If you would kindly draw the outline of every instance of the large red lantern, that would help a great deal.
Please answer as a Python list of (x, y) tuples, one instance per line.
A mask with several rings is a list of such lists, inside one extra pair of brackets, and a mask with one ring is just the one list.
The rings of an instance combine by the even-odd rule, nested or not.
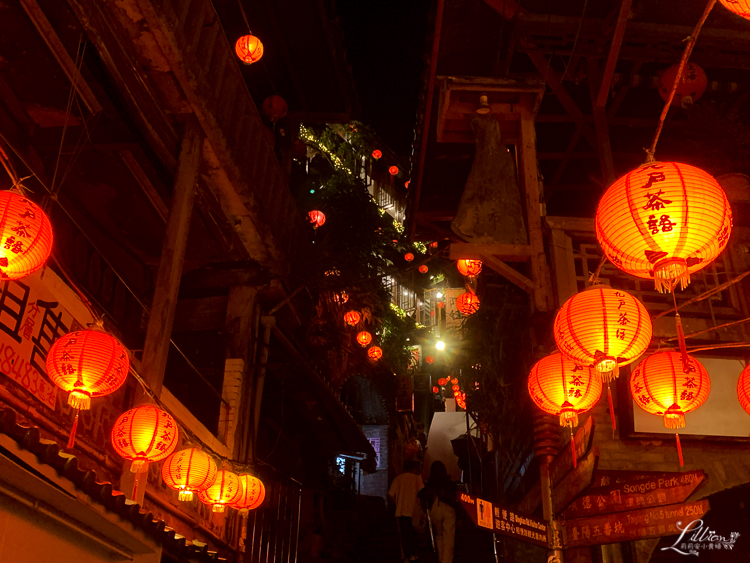
[(375, 361), (379, 360), (382, 356), (383, 353), (381, 348), (377, 346), (371, 346), (368, 350), (368, 357), (371, 359)]
[(359, 312), (352, 310), (344, 314), (344, 319), (346, 323), (350, 326), (354, 326), (358, 324), (361, 320), (361, 316)]
[(263, 502), (265, 498), (265, 487), (261, 480), (249, 474), (243, 474), (238, 477), (241, 488), (241, 494), (230, 506), (244, 512), (258, 508)]
[[(705, 93), (708, 83), (706, 73), (701, 67), (693, 63), (687, 63), (684, 68), (682, 75), (676, 89), (672, 102), (673, 107), (682, 105), (683, 99), (688, 98), (693, 102), (697, 101)], [(660, 79), (658, 90), (660, 95), (665, 102), (668, 99), (675, 82), (680, 64), (675, 64), (664, 71)]]
[(317, 210), (313, 210), (308, 213), (308, 219), (315, 229), (316, 229), (324, 225), (326, 220), (325, 214), (321, 211)]
[(52, 250), (53, 238), (51, 223), (42, 209), (23, 195), (14, 191), (1, 191), (0, 196), (0, 281), (20, 279), (40, 269), (46, 262)]
[(179, 432), (175, 420), (166, 412), (154, 406), (145, 405), (127, 411), (119, 416), (115, 422), (111, 435), (112, 444), (116, 452), (122, 457), (131, 461), (131, 471), (137, 473), (146, 471), (149, 462), (161, 461), (170, 455), (174, 450), (179, 440)]
[(571, 297), (562, 306), (556, 316), (553, 330), (556, 343), (560, 351), (571, 360), (580, 364), (594, 368), (606, 383), (618, 376), (618, 366), (627, 365), (641, 356), (648, 347), (652, 336), (652, 325), (650, 317), (642, 303), (627, 292), (602, 285), (595, 285)]
[(750, 19), (750, 0), (720, 0), (721, 4), (734, 13), (746, 19)]
[(727, 198), (717, 181), (703, 170), (689, 165), (671, 162), (653, 162), (645, 164), (617, 180), (606, 192), (600, 201), (596, 216), (596, 235), (608, 259), (620, 269), (638, 277), (654, 280), (658, 291), (672, 291), (679, 282), (683, 290), (689, 282), (689, 275), (710, 264), (726, 246), (732, 227), (732, 214)]
[(236, 54), (244, 64), (249, 65), (260, 60), (264, 52), (264, 48), (262, 42), (255, 35), (246, 35), (239, 38), (236, 43), (235, 48)]
[(750, 364), (741, 373), (738, 383), (737, 392), (739, 401), (743, 409), (750, 415)]
[(477, 312), (480, 306), (480, 301), (477, 295), (472, 292), (465, 292), (456, 299), (456, 306), (460, 313), (465, 316), (469, 316)]
[(356, 339), (359, 344), (363, 347), (367, 347), (371, 343), (372, 339), (372, 335), (367, 331), (362, 331), (357, 334)]
[(459, 259), (457, 262), (457, 268), (462, 275), (472, 278), (477, 276), (481, 273), (482, 269), (482, 263), (480, 260), (468, 259)]
[(204, 490), (198, 492), (198, 497), (200, 501), (208, 505), (212, 505), (212, 512), (224, 512), (225, 505), (230, 505), (239, 500), (242, 494), (242, 486), (237, 475), (229, 471), (219, 471), (212, 486)]
[(180, 501), (189, 501), (193, 499), (193, 493), (209, 488), (215, 482), (217, 474), (217, 468), (212, 458), (200, 449), (194, 448), (188, 448), (174, 453), (168, 457), (162, 466), (162, 479), (168, 487), (179, 491), (178, 497)]
[(578, 415), (591, 409), (600, 398), (602, 390), (602, 382), (592, 369), (568, 359), (561, 354), (556, 353), (544, 358), (535, 364), (531, 371), (528, 382), (529, 394), (538, 407), (549, 414), (559, 417), (561, 426), (576, 426), (578, 422)]
[(272, 123), (275, 123), (286, 115), (288, 111), (288, 107), (286, 101), (280, 96), (274, 94), (265, 98), (262, 105), (263, 112)]

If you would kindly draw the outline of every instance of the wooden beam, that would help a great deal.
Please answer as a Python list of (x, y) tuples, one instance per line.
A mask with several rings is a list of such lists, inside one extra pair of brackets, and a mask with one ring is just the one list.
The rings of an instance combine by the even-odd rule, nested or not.
[(58, 62), (75, 89), (91, 113), (98, 113), (102, 111), (102, 107), (77, 67), (54, 29), (36, 0), (21, 0), (21, 4), (24, 10)]
[(528, 245), (488, 244), (458, 243), (453, 242), (450, 246), (449, 251), (449, 260), (468, 259), (481, 259), (480, 256), (487, 255), (493, 256), (505, 261), (529, 261), (532, 254), (532, 247)]
[(535, 283), (531, 280), (501, 260), (491, 255), (481, 255), (482, 262), (526, 292), (532, 295), (535, 295)]
[(159, 397), (162, 389), (181, 278), (195, 198), (203, 139), (203, 133), (196, 119), (191, 115), (186, 124), (179, 155), (173, 198), (164, 239), (144, 347), (142, 364), (144, 377), (155, 396)]
[(581, 135), (581, 127), (577, 126), (575, 131), (570, 140), (562, 159), (557, 168), (550, 184), (548, 190), (545, 194), (545, 199), (547, 202), (557, 188), (567, 166), (569, 161), (572, 157)]
[(125, 150), (120, 153), (121, 158), (157, 212), (166, 223), (168, 219), (169, 211), (164, 201), (134, 155), (130, 150)]
[(623, 40), (627, 23), (629, 17), (632, 0), (622, 0), (617, 22), (610, 46), (607, 60), (596, 99), (595, 106), (605, 108), (609, 90)]
[(593, 108), (595, 129), (597, 138), (597, 150), (599, 157), (602, 173), (602, 177), (606, 185), (611, 185), (615, 180), (614, 166), (605, 106), (596, 105), (596, 99), (597, 84), (600, 84), (601, 79), (596, 59), (592, 58), (587, 59), (589, 75), (589, 85)]
[(577, 287), (573, 254), (572, 237), (566, 233), (561, 229), (551, 229), (551, 258), (557, 298), (557, 307), (561, 306), (568, 298), (577, 293)]

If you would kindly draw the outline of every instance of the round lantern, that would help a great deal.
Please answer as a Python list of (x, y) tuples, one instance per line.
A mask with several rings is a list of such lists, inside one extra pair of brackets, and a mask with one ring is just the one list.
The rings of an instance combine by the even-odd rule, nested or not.
[(452, 388), (453, 391), (456, 392), (460, 391), (460, 386), (458, 385), (453, 385)]
[(389, 173), (392, 175), (397, 175), (399, 171), (398, 167), (394, 165), (389, 168)]
[(113, 447), (120, 456), (131, 461), (131, 471), (137, 473), (146, 471), (149, 462), (161, 461), (173, 452), (178, 442), (179, 432), (175, 420), (166, 412), (154, 406), (144, 405), (127, 411), (119, 416), (115, 422), (111, 436)]
[(710, 379), (707, 371), (698, 360), (690, 356), (686, 356), (688, 361), (687, 366), (683, 366), (683, 357), (681, 353), (668, 351), (654, 353), (639, 363), (631, 375), (630, 384), (631, 393), (637, 405), (648, 413), (663, 416), (665, 427), (675, 429), (685, 427), (685, 414), (698, 408), (704, 403), (710, 393)]
[[(425, 362), (428, 364), (430, 364), (434, 363), (435, 360), (433, 356), (429, 355), (428, 354), (425, 358)], [(441, 385), (445, 384), (446, 383), (441, 383)]]
[(528, 382), (528, 388), (530, 396), (540, 409), (548, 413), (559, 417), (561, 426), (576, 426), (578, 422), (578, 415), (591, 409), (600, 398), (602, 391), (602, 382), (592, 369), (568, 359), (561, 354), (556, 353), (544, 358), (535, 364), (531, 371)]
[(420, 265), (418, 269), (419, 272), (423, 274), (427, 273), (428, 271), (428, 266), (424, 265)]
[(734, 13), (746, 19), (750, 19), (750, 0), (720, 0), (720, 3), (725, 7)]
[(438, 301), (436, 304), (437, 308), (441, 309), (444, 308), (445, 304), (443, 301)]
[(627, 292), (602, 285), (595, 285), (571, 297), (562, 306), (556, 316), (553, 329), (555, 341), (560, 351), (568, 358), (580, 364), (595, 368), (605, 382), (617, 377), (619, 366), (627, 365), (639, 358), (648, 347), (652, 334), (652, 325), (650, 317), (642, 303)]
[(732, 227), (732, 215), (728, 201), (721, 187), (713, 177), (700, 169), (689, 165), (671, 162), (654, 162), (646, 164), (618, 179), (606, 192), (600, 201), (596, 216), (596, 235), (608, 259), (621, 270), (641, 278), (653, 278), (658, 291), (671, 291), (679, 283), (683, 289), (689, 284), (689, 275), (710, 264), (726, 246)]
[(412, 253), (407, 253), (404, 255), (404, 259), (408, 262), (410, 262), (414, 260), (414, 254)]
[(52, 250), (53, 238), (51, 223), (42, 209), (23, 195), (14, 191), (1, 191), (0, 199), (0, 280), (15, 280), (27, 276), (41, 268), (46, 262)]
[(379, 150), (377, 149), (372, 152), (372, 157), (377, 160), (381, 158), (382, 156), (382, 152)]
[(455, 378), (454, 376), (454, 378), (450, 380), (452, 384), (457, 384), (458, 382), (458, 378)]
[(308, 213), (308, 219), (315, 229), (320, 227), (325, 224), (326, 218), (324, 213), (318, 210), (313, 210)]
[(410, 184), (410, 180), (407, 180), (404, 185), (405, 188), (408, 189)]
[(197, 448), (188, 448), (174, 453), (168, 457), (162, 466), (162, 479), (168, 487), (179, 491), (178, 497), (180, 501), (189, 501), (193, 499), (193, 493), (209, 488), (215, 482), (217, 474), (217, 467), (213, 460), (208, 454)]
[(356, 339), (359, 344), (363, 347), (367, 347), (372, 341), (372, 335), (366, 331), (362, 331), (357, 334)]
[(239, 500), (242, 494), (242, 486), (237, 475), (229, 471), (219, 471), (213, 485), (204, 490), (198, 492), (198, 497), (200, 501), (208, 505), (212, 505), (212, 512), (224, 512), (225, 505), (230, 505)]
[(249, 65), (260, 60), (263, 55), (264, 49), (262, 42), (255, 35), (245, 35), (238, 39), (235, 46), (235, 51), (237, 55), (244, 64)]
[(340, 304), (344, 304), (348, 302), (349, 298), (348, 294), (344, 291), (343, 290), (341, 291), (333, 294), (333, 299), (335, 303)]
[(266, 116), (272, 123), (276, 122), (287, 114), (288, 108), (286, 101), (280, 96), (274, 94), (264, 99), (262, 106), (263, 111)]
[(126, 380), (129, 370), (129, 361), (126, 349), (117, 339), (103, 331), (95, 330), (86, 330), (68, 333), (54, 343), (47, 354), (46, 365), (47, 374), (55, 385), (69, 393), (68, 404), (75, 409), (85, 410), (90, 409), (91, 397), (98, 397), (108, 395), (120, 388)]
[(368, 349), (368, 357), (373, 360), (377, 361), (378, 360), (382, 357), (382, 350), (379, 346), (373, 346)]
[[(682, 75), (676, 89), (672, 102), (673, 107), (682, 105), (683, 98), (689, 98), (692, 102), (696, 101), (705, 93), (708, 83), (706, 74), (701, 67), (693, 63), (687, 63), (684, 68)], [(660, 95), (665, 102), (668, 99), (675, 82), (679, 68), (679, 64), (675, 64), (664, 71), (660, 79), (658, 90)]]
[(263, 502), (265, 498), (265, 487), (260, 479), (248, 474), (243, 474), (238, 477), (242, 492), (238, 499), (229, 506), (244, 512), (258, 508)]
[(439, 392), (439, 387), (435, 386), (432, 387), (433, 394), (438, 394)]
[(750, 415), (750, 364), (741, 373), (738, 383), (737, 392), (740, 404), (745, 411)]
[(461, 259), (457, 261), (457, 268), (461, 274), (467, 277), (476, 277), (481, 273), (482, 269), (482, 263), (480, 260), (466, 259)]
[(456, 308), (465, 316), (469, 316), (477, 312), (480, 306), (480, 301), (477, 295), (471, 292), (465, 292), (456, 299)]
[(361, 320), (361, 316), (359, 312), (352, 310), (344, 314), (344, 319), (346, 323), (350, 326), (354, 326), (358, 324)]

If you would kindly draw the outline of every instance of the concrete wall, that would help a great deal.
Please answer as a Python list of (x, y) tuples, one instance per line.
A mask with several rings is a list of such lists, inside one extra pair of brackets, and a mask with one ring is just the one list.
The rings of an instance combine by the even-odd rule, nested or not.
[(389, 461), (388, 434), (389, 429), (388, 425), (365, 425), (361, 427), (364, 434), (371, 442), (377, 454), (379, 449), (379, 454), (376, 473), (362, 474), (360, 481), (360, 494), (371, 496), (378, 496), (386, 498), (388, 487), (388, 465)]

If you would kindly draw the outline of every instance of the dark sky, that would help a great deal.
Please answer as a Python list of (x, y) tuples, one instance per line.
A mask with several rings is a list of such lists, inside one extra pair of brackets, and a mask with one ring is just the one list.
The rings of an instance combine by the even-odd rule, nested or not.
[(419, 93), (421, 86), (427, 42), (427, 34), (430, 0), (335, 0), (347, 47), (349, 61), (352, 66), (355, 84), (362, 108), (362, 121), (372, 127), (388, 146), (398, 154), (405, 157), (410, 156)]

